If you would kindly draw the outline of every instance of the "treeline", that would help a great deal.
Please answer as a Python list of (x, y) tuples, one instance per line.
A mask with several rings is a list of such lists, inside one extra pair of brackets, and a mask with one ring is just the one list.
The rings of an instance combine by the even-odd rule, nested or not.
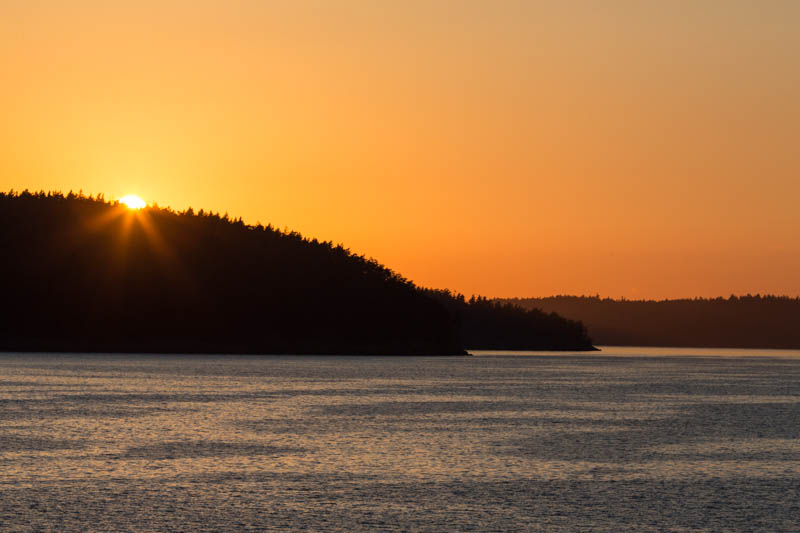
[[(502, 318), (513, 314), (499, 307), (493, 316), (484, 300), (473, 308), (493, 318), (484, 326), (471, 318), (472, 306), (453, 297), (426, 291), (376, 261), (355, 254), (342, 246), (262, 225), (248, 226), (241, 219), (189, 209), (181, 213), (153, 206), (134, 212), (119, 204), (78, 194), (0, 192), (0, 295), (0, 350), (28, 351), (355, 354), (461, 354), (474, 333), (470, 328), (494, 327), (500, 323), (514, 344), (521, 339), (528, 350), (552, 344), (553, 336), (571, 334), (569, 327), (551, 334), (546, 328), (559, 322), (554, 316), (540, 323), (538, 313), (508, 325)], [(585, 337), (559, 340), (563, 345), (588, 343)]]
[[(496, 349), (503, 350), (594, 350), (586, 328), (580, 321), (567, 319), (555, 313), (542, 311), (536, 308), (525, 308), (514, 303), (491, 300), (480, 296), (473, 296), (468, 300), (463, 295), (444, 290), (426, 290), (427, 293), (440, 302), (456, 317), (462, 340), (466, 346), (473, 349), (486, 350)], [(530, 337), (538, 339), (535, 349), (531, 347)]]
[(618, 300), (606, 298), (581, 296), (559, 296), (544, 298), (510, 299), (505, 302), (531, 309), (540, 309), (584, 322), (595, 343), (603, 345), (752, 348), (800, 349), (800, 299), (783, 296), (746, 295), (729, 297), (664, 300)]

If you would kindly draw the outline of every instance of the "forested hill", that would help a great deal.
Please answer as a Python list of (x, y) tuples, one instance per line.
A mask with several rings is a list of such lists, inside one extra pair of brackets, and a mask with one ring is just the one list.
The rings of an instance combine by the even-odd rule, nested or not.
[[(527, 308), (511, 303), (491, 300), (484, 297), (472, 297), (467, 300), (463, 295), (439, 290), (427, 290), (425, 292), (440, 302), (457, 318), (463, 342), (469, 348), (479, 350), (571, 350), (586, 351), (595, 349), (583, 323), (577, 320), (566, 319), (558, 314), (534, 308)], [(536, 348), (531, 348), (531, 338), (537, 339)]]
[[(539, 314), (516, 315), (473, 307), (443, 293), (436, 297), (373, 260), (352, 253), (344, 247), (263, 226), (250, 226), (217, 214), (189, 210), (180, 213), (155, 207), (133, 211), (119, 204), (72, 194), (26, 193), (0, 193), (0, 295), (0, 350), (219, 353), (370, 354), (461, 354), (467, 346), (464, 328), (500, 327), (509, 334), (510, 349), (521, 341), (525, 348), (592, 349), (583, 328), (557, 326), (573, 322), (551, 317), (543, 322)], [(474, 322), (472, 310), (493, 317), (485, 325)], [(503, 337), (492, 337), (497, 349), (505, 346)]]
[(773, 296), (748, 295), (709, 299), (685, 299), (654, 301), (604, 299), (597, 297), (558, 296), (554, 297), (504, 300), (506, 302), (532, 309), (536, 308), (584, 322), (595, 343), (603, 345), (765, 348), (800, 349), (800, 298)]

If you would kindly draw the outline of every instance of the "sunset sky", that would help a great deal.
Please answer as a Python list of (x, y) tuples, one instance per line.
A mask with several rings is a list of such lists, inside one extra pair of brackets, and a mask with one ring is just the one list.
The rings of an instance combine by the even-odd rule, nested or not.
[(163, 206), (204, 208), (342, 243), (389, 266), (421, 285), (494, 296), (573, 294), (656, 298), (761, 293), (800, 295), (800, 0), (585, 1), (173, 0), (114, 2), (103, 0), (0, 0), (0, 190), (76, 190), (118, 198), (131, 193)]

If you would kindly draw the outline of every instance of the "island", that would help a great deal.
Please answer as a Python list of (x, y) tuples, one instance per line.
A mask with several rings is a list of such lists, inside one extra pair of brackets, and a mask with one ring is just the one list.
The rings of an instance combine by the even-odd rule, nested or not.
[(13, 191), (0, 194), (0, 290), (3, 300), (0, 322), (0, 351), (168, 353), (408, 355), (463, 355), (467, 349), (594, 350), (583, 323), (538, 310), (421, 287), (374, 260), (352, 252), (344, 246), (259, 224), (250, 225), (226, 215), (190, 209), (180, 212), (154, 206), (135, 209), (122, 203), (73, 193)]

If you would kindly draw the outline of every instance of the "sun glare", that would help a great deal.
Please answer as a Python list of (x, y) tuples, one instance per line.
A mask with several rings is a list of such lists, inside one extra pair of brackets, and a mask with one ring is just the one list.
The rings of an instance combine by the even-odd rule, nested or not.
[(139, 196), (135, 195), (129, 195), (122, 197), (119, 201), (123, 204), (130, 209), (140, 209), (146, 207), (146, 203)]

